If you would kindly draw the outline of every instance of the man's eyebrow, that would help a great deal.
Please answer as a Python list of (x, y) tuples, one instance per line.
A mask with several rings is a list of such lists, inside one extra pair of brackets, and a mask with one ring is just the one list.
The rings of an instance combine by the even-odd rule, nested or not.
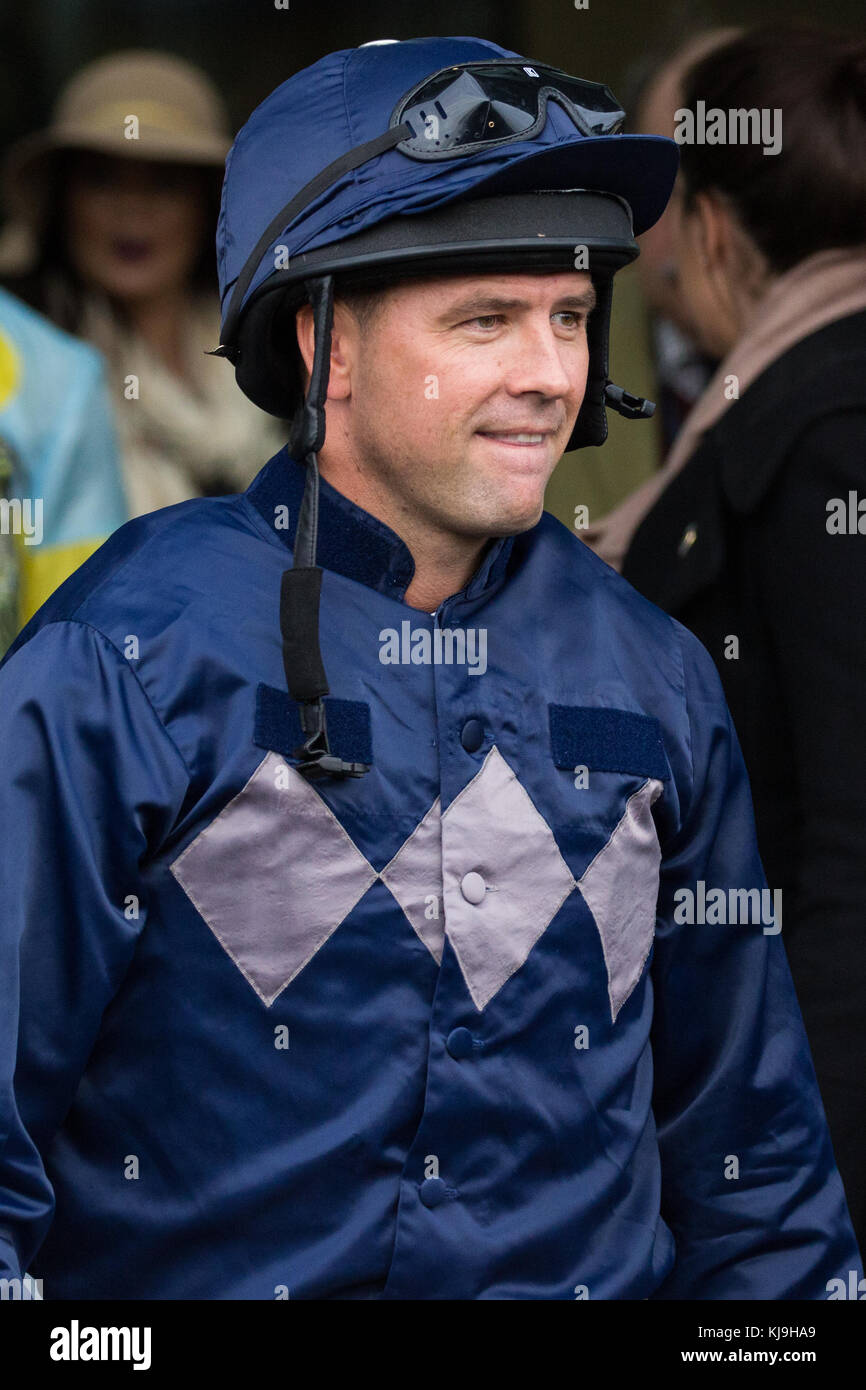
[[(474, 294), (448, 306), (438, 317), (439, 321), (445, 321), (459, 315), (469, 317), (492, 312), (503, 311), (530, 307), (527, 301), (517, 297)], [(556, 304), (561, 308), (573, 308), (589, 313), (595, 307), (597, 300), (595, 288), (591, 286), (579, 294), (567, 294), (557, 297)]]

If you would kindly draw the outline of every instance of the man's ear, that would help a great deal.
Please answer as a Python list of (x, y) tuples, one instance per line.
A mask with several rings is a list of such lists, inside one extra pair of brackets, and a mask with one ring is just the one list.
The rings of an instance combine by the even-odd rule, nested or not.
[[(355, 322), (340, 301), (334, 301), (333, 322), (327, 395), (327, 399), (347, 399), (351, 394), (351, 369), (353, 360), (353, 349), (357, 333), (351, 333)], [(299, 351), (306, 371), (305, 390), (313, 367), (315, 339), (312, 306), (306, 302), (297, 309), (295, 319)]]

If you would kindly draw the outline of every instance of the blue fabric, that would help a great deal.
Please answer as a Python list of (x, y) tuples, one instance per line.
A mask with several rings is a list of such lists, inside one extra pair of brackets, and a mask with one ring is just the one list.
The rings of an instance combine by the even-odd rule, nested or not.
[(651, 717), (622, 710), (558, 705), (550, 705), (549, 710), (551, 743), (555, 764), (560, 767), (586, 766), (588, 770), (638, 773), (663, 780), (670, 776), (658, 721)]
[[(284, 689), (278, 595), (291, 550), (263, 497), (298, 506), (304, 470), (282, 451), (243, 496), (196, 499), (126, 523), (37, 613), (0, 666), (0, 1226), (0, 1272), (43, 1278), (45, 1299), (89, 1298), (312, 1298), (603, 1299), (826, 1298), (829, 1279), (863, 1276), (781, 937), (750, 926), (680, 925), (674, 894), (697, 884), (763, 888), (747, 779), (713, 662), (691, 634), (641, 597), (548, 514), (529, 532), (491, 544), (469, 585), (440, 605), (438, 622), (485, 627), (489, 665), (479, 678), (457, 664), (386, 666), (378, 660), (381, 630), (432, 620), (403, 603), (408, 551), (392, 532), (323, 486), (321, 534), (339, 508), (344, 549), (323, 574), (322, 651), (334, 698), (369, 706), (374, 766), (363, 778), (318, 783), (317, 792), (356, 848), (381, 872), (439, 799), (443, 812), (477, 774), (487, 750), (466, 751), (460, 731), (478, 718), (578, 880), (611, 838), (645, 771), (599, 771), (582, 790), (551, 754), (549, 706), (607, 709), (658, 721), (670, 774), (651, 810), (661, 852), (654, 947), (614, 1023), (600, 933), (580, 893), (571, 891), (523, 961), (481, 1011), (474, 1006), (446, 930), (439, 964), (383, 881), (375, 881), (268, 1008), (209, 927), (169, 868), (249, 783), (267, 755), (255, 741), (258, 688)], [(261, 851), (280, 863), (294, 851), (289, 817), (271, 826)]]
[[(281, 753), (295, 766), (298, 761), (293, 755), (295, 750), (304, 739), (297, 702), (290, 698), (287, 691), (260, 684), (258, 688), (254, 742), (259, 747)], [(347, 701), (325, 696), (324, 703), (330, 750), (337, 756), (349, 761), (372, 762), (371, 726), (369, 704)]]
[[(269, 223), (312, 178), (341, 155), (387, 131), (396, 102), (419, 80), (450, 64), (522, 56), (483, 39), (456, 36), (412, 39), (389, 45), (339, 50), (293, 75), (256, 108), (230, 149), (217, 234), (217, 255), (223, 311), (232, 286)], [(479, 153), (441, 161), (418, 161), (393, 148), (342, 176), (335, 187), (322, 194), (265, 250), (244, 300), (275, 270), (274, 247), (283, 246), (278, 262), (344, 239), (392, 216), (420, 214), (464, 195), (483, 196), (532, 188), (599, 188), (625, 198), (632, 210), (636, 236), (656, 222), (670, 195), (679, 162), (678, 145), (666, 137), (646, 135), (582, 136), (562, 107), (550, 102), (545, 126), (535, 137)]]

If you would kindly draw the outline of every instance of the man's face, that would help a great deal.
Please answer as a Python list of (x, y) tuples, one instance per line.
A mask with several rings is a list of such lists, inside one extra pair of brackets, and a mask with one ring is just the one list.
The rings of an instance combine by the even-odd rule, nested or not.
[(596, 296), (588, 272), (447, 277), (390, 287), (380, 312), (364, 335), (347, 320), (347, 381), (340, 407), (336, 444), (404, 527), (429, 526), (441, 533), (471, 537), (512, 534), (533, 526), (541, 516), (545, 487), (566, 446), (584, 396), (588, 369), (586, 322)]

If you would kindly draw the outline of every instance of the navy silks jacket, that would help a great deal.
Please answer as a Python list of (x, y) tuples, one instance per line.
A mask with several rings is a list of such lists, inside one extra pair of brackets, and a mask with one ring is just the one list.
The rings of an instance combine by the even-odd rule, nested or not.
[(40, 608), (0, 666), (0, 1275), (41, 1277), (45, 1298), (827, 1299), (829, 1281), (863, 1274), (783, 947), (758, 856), (747, 777), (713, 662), (689, 632), (639, 595), (549, 514), (527, 533), (491, 541), (472, 580), (431, 615), (403, 603), (414, 561), (397, 535), (323, 482), (319, 539), (328, 724), (335, 753), (371, 764), (364, 778), (308, 782), (295, 768), (301, 727), (285, 686), (278, 617), (281, 574), (289, 565), (305, 470), (282, 450), (241, 496), (190, 500), (125, 524)]

